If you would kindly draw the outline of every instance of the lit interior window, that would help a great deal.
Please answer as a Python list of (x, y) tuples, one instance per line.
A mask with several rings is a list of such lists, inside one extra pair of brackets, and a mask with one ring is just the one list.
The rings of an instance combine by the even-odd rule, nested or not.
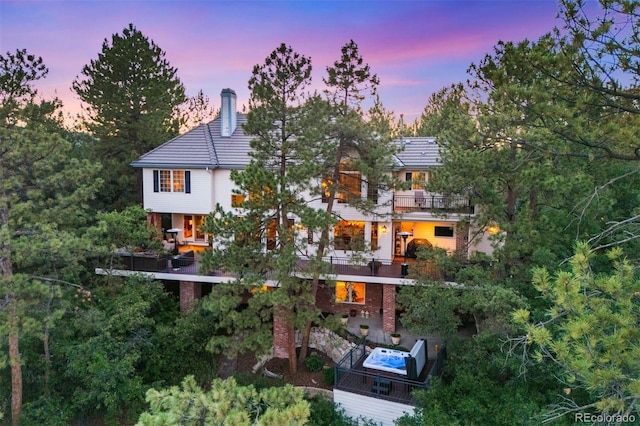
[(338, 281), (336, 284), (336, 299), (335, 299), (337, 303), (346, 303), (365, 304), (365, 284), (360, 282), (350, 282)]
[(173, 192), (184, 192), (185, 190), (185, 175), (183, 170), (176, 170), (174, 171), (173, 172)]

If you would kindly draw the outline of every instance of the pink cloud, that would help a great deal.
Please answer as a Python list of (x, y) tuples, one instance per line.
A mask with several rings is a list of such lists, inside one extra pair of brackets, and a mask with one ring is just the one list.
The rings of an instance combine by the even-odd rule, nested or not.
[(431, 92), (464, 78), (467, 67), (482, 58), (500, 39), (516, 41), (526, 37), (534, 39), (553, 28), (556, 2), (510, 1), (381, 1), (371, 2), (305, 1), (246, 1), (238, 2), (204, 1), (14, 2), (5, 0), (0, 18), (0, 44), (3, 51), (24, 47), (43, 57), (50, 70), (49, 77), (39, 85), (43, 94), (57, 92), (70, 110), (76, 101), (70, 91), (71, 83), (83, 66), (97, 57), (104, 39), (110, 40), (113, 33), (119, 33), (131, 22), (164, 50), (169, 61), (176, 68), (190, 95), (202, 88), (217, 105), (220, 89), (231, 86), (238, 93), (239, 103), (245, 103), (248, 96), (247, 83), (253, 66), (263, 62), (265, 57), (282, 42), (290, 44), (296, 51), (312, 58), (314, 67), (314, 87), (319, 88), (326, 67), (339, 58), (341, 47), (351, 39), (356, 41), (365, 60), (381, 78), (383, 101), (398, 113), (421, 111)]

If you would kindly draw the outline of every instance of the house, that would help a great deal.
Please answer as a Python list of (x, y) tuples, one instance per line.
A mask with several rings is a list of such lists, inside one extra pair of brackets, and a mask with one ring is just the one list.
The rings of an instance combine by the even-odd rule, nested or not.
[[(400, 179), (410, 182), (406, 190), (379, 194), (380, 207), (376, 214), (365, 215), (348, 204), (349, 197), (369, 195), (363, 179), (354, 174), (348, 196), (339, 193), (334, 209), (342, 219), (333, 231), (334, 245), (326, 260), (334, 266), (335, 289), (320, 288), (316, 304), (323, 312), (346, 313), (364, 313), (381, 319), (384, 333), (390, 334), (396, 331), (396, 290), (398, 286), (412, 284), (407, 278), (408, 260), (420, 245), (438, 247), (465, 257), (477, 250), (491, 255), (491, 247), (486, 237), (470, 242), (471, 228), (470, 221), (476, 209), (468, 197), (430, 193), (424, 190), (433, 169), (439, 166), (439, 149), (434, 137), (406, 137), (395, 142), (402, 148), (395, 158), (396, 172)], [(231, 170), (244, 169), (249, 163), (251, 135), (244, 134), (242, 127), (248, 116), (237, 111), (235, 91), (225, 88), (221, 94), (221, 113), (215, 120), (201, 125), (141, 156), (132, 166), (142, 170), (144, 208), (149, 211), (149, 222), (167, 232), (166, 239), (193, 248), (209, 246), (209, 237), (198, 229), (205, 217), (218, 203), (227, 211), (239, 211), (242, 195), (232, 194)], [(204, 285), (228, 281), (229, 277), (214, 275), (198, 275), (195, 268), (183, 268), (179, 271), (168, 269), (152, 273), (159, 279), (179, 281), (181, 304), (185, 309), (193, 299), (200, 297)], [(287, 357), (285, 330), (278, 326), (277, 317), (274, 321), (274, 344), (276, 356)], [(350, 258), (356, 242), (366, 242), (371, 248), (371, 256), (363, 261)], [(326, 208), (325, 200), (318, 199), (313, 202), (317, 208)], [(309, 254), (313, 253), (313, 245), (309, 245)], [(264, 241), (266, 250), (270, 241)]]
[[(395, 332), (395, 287), (410, 283), (402, 266), (420, 244), (443, 248), (448, 252), (467, 256), (477, 250), (491, 255), (492, 250), (487, 237), (470, 243), (470, 219), (475, 215), (475, 207), (466, 196), (445, 195), (425, 192), (425, 187), (433, 169), (439, 166), (439, 148), (433, 137), (408, 137), (396, 141), (402, 149), (395, 157), (398, 178), (410, 182), (409, 189), (379, 195), (381, 207), (377, 215), (365, 215), (349, 205), (348, 200), (339, 198), (334, 208), (343, 220), (334, 228), (334, 247), (326, 260), (335, 265), (337, 285), (334, 295), (327, 293), (318, 298), (319, 307), (328, 312), (344, 313), (355, 309), (382, 316), (385, 333)], [(211, 122), (203, 124), (141, 156), (131, 165), (142, 170), (144, 208), (149, 211), (149, 221), (157, 227), (175, 232), (165, 237), (183, 245), (208, 247), (208, 237), (198, 229), (218, 202), (226, 211), (238, 211), (242, 196), (232, 194), (231, 170), (244, 168), (251, 161), (249, 156), (251, 136), (243, 133), (242, 126), (248, 117), (236, 111), (236, 95), (232, 89), (224, 89), (221, 93), (221, 114)], [(350, 258), (352, 245), (358, 240), (365, 240), (373, 249), (368, 263), (354, 263)], [(183, 276), (181, 281), (190, 283), (195, 292), (191, 297), (198, 297), (196, 284), (223, 282), (225, 278), (193, 275)], [(368, 196), (365, 184), (355, 176), (349, 196)], [(319, 208), (325, 208), (323, 200), (319, 199), (313, 203)], [(189, 298), (189, 291), (184, 290), (183, 295)]]

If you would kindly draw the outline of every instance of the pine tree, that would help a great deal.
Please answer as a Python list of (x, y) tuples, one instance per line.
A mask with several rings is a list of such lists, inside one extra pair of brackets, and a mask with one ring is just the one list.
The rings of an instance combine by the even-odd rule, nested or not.
[[(231, 175), (239, 193), (246, 196), (242, 206), (242, 217), (234, 218), (231, 214), (218, 211), (210, 216), (205, 223), (205, 232), (211, 233), (217, 241), (209, 267), (219, 264), (241, 276), (244, 283), (255, 285), (268, 278), (278, 287), (270, 292), (254, 292), (250, 305), (258, 310), (271, 308), (286, 319), (288, 330), (290, 372), (297, 371), (294, 330), (306, 312), (302, 307), (306, 305), (308, 291), (302, 281), (291, 273), (296, 269), (300, 253), (306, 248), (306, 236), (301, 236), (295, 223), (312, 231), (318, 221), (327, 221), (308, 205), (304, 195), (310, 189), (311, 177), (319, 175), (318, 161), (308, 156), (313, 141), (305, 136), (308, 131), (304, 125), (308, 111), (304, 104), (304, 90), (310, 82), (312, 65), (308, 58), (293, 51), (291, 47), (282, 44), (266, 58), (264, 64), (255, 66), (249, 84), (251, 91), (248, 117), (243, 131), (255, 137), (251, 142), (251, 163), (242, 171), (234, 171)], [(246, 326), (264, 315), (250, 310), (250, 317), (236, 316), (238, 325), (249, 334), (254, 334)], [(244, 338), (244, 343), (249, 344), (264, 341)], [(211, 302), (220, 307), (220, 299)], [(210, 262), (205, 255), (204, 263)]]
[[(327, 67), (327, 78), (324, 77), (326, 105), (323, 111), (327, 125), (317, 130), (323, 142), (319, 151), (310, 150), (310, 154), (319, 160), (323, 167), (320, 178), (321, 185), (315, 187), (313, 193), (322, 197), (326, 204), (326, 215), (333, 216), (334, 207), (339, 193), (348, 193), (349, 189), (345, 184), (353, 176), (361, 176), (356, 185), (366, 184), (367, 190), (366, 197), (349, 197), (349, 205), (366, 214), (379, 212), (379, 208), (385, 204), (379, 202), (379, 193), (395, 187), (398, 183), (392, 174), (392, 155), (397, 151), (388, 128), (382, 126), (377, 112), (383, 109), (380, 104), (375, 104), (371, 120), (367, 123), (361, 103), (369, 96), (375, 97), (379, 79), (364, 62), (355, 42), (351, 40), (342, 47), (340, 59), (334, 62), (333, 67)], [(315, 263), (319, 265), (331, 245), (330, 232), (333, 222), (328, 222), (322, 229), (315, 256)], [(299, 362), (305, 361), (312, 323), (310, 318), (305, 324)], [(315, 300), (322, 270), (318, 268), (312, 271), (311, 300)], [(365, 251), (367, 247), (362, 247), (359, 251)], [(310, 305), (307, 310), (314, 310)]]
[(45, 356), (47, 351), (47, 332), (58, 314), (51, 311), (42, 311), (40, 303), (55, 295), (50, 281), (72, 279), (76, 276), (79, 263), (90, 246), (80, 231), (87, 223), (87, 211), (89, 203), (95, 195), (100, 182), (94, 174), (98, 166), (71, 158), (72, 146), (60, 136), (65, 133), (61, 126), (58, 101), (36, 101), (36, 92), (32, 87), (32, 83), (48, 74), (42, 59), (29, 54), (24, 49), (0, 57), (0, 96), (3, 101), (0, 119), (0, 266), (2, 274), (0, 278), (0, 298), (6, 302), (0, 306), (0, 333), (8, 336), (12, 389), (11, 418), (14, 425), (19, 424), (22, 410), (22, 361), (19, 347), (21, 333), (45, 333)]
[(131, 24), (120, 34), (114, 34), (110, 42), (105, 39), (98, 57), (82, 68), (82, 77), (77, 77), (73, 83), (73, 89), (84, 103), (84, 121), (87, 129), (97, 137), (94, 158), (102, 162), (105, 187), (101, 192), (98, 207), (106, 211), (115, 207), (119, 209), (134, 203), (140, 203), (142, 198), (141, 176), (128, 165), (134, 160), (177, 134), (179, 130), (178, 106), (186, 101), (185, 90), (177, 75), (177, 69), (173, 68), (165, 57), (165, 53)]
[(306, 425), (310, 414), (310, 404), (305, 399), (302, 391), (289, 385), (282, 387), (274, 387), (257, 390), (252, 386), (239, 386), (233, 378), (225, 380), (218, 379), (214, 380), (209, 391), (205, 391), (197, 385), (193, 376), (189, 376), (182, 382), (182, 388), (175, 387), (165, 390), (149, 389), (146, 398), (150, 405), (149, 412), (142, 413), (137, 424), (141, 426), (148, 426), (173, 424), (192, 425), (285, 425)]
[[(565, 388), (566, 398), (549, 412), (549, 420), (574, 412), (585, 412), (590, 409), (613, 417), (612, 423), (621, 423), (615, 416), (640, 415), (638, 400), (640, 393), (640, 306), (638, 299), (640, 292), (640, 283), (630, 262), (624, 258), (621, 248), (612, 249), (607, 255), (613, 266), (613, 272), (600, 274), (593, 271), (594, 254), (584, 242), (577, 244), (575, 255), (571, 260), (569, 270), (559, 272), (552, 277), (544, 268), (538, 268), (534, 271), (533, 282), (536, 289), (552, 303), (544, 321), (536, 321), (530, 311), (523, 309), (514, 312), (513, 318), (524, 330), (526, 334), (513, 342), (523, 345), (524, 353), (538, 361), (549, 360), (559, 366), (564, 374), (559, 379)], [(573, 400), (572, 390), (583, 389), (591, 396), (588, 404)]]

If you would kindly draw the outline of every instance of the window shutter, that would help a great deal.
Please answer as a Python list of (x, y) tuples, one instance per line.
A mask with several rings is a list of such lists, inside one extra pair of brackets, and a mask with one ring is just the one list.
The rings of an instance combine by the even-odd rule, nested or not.
[(155, 192), (159, 192), (159, 171), (157, 170), (153, 170), (153, 191)]
[(191, 193), (191, 192), (190, 171), (185, 171), (185, 193)]

